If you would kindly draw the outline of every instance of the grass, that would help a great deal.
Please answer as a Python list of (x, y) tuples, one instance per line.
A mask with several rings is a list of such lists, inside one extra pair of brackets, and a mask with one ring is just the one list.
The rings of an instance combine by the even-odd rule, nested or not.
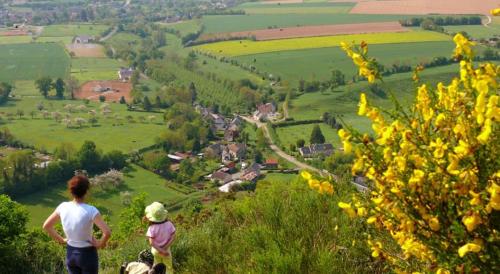
[(91, 24), (66, 24), (64, 25), (53, 25), (45, 26), (43, 31), (41, 35), (43, 37), (60, 37), (67, 36), (74, 37), (72, 36), (82, 35), (99, 36), (110, 27), (105, 25)]
[(196, 33), (201, 27), (201, 23), (199, 19), (195, 19), (193, 20), (185, 21), (174, 23), (160, 23), (158, 24), (169, 29), (171, 29), (179, 31), (180, 35), (183, 36), (190, 33)]
[(71, 44), (73, 39), (73, 36), (59, 36), (57, 37), (38, 37), (36, 40), (36, 42), (42, 43), (49, 42), (53, 42), (67, 44)]
[(476, 25), (454, 26), (446, 26), (444, 27), (446, 31), (454, 33), (464, 31), (472, 37), (476, 39), (486, 39), (500, 36), (500, 24), (492, 24), (488, 27), (486, 27), (482, 25)]
[(0, 36), (0, 45), (11, 44), (15, 44), (28, 43), (32, 42), (32, 37), (30, 36)]
[[(313, 127), (317, 124), (305, 124), (307, 125), (300, 125), (285, 127), (276, 128), (275, 130), (279, 138), (281, 145), (288, 149), (290, 144), (296, 144), (297, 139), (302, 139), (306, 141), (306, 145), (309, 145), (309, 141)], [(327, 143), (332, 143), (336, 147), (338, 147), (340, 143), (338, 135), (337, 130), (325, 124), (318, 124), (319, 125)]]
[[(9, 102), (7, 105), (0, 107), (0, 112), (14, 114), (19, 110), (23, 110), (25, 115), (21, 120), (16, 116), (14, 120), (8, 120), (5, 125), (14, 135), (18, 139), (26, 143), (34, 145), (35, 147), (52, 151), (63, 142), (71, 143), (76, 147), (80, 147), (85, 140), (91, 140), (95, 142), (98, 147), (104, 151), (119, 150), (127, 153), (140, 148), (147, 147), (155, 143), (155, 138), (166, 128), (160, 123), (162, 114), (155, 114), (157, 123), (142, 123), (138, 122), (140, 116), (147, 116), (152, 115), (147, 113), (133, 112), (126, 111), (126, 105), (114, 104), (109, 105), (113, 112), (110, 118), (106, 118), (99, 114), (97, 116), (99, 122), (97, 126), (93, 126), (87, 125), (81, 128), (67, 128), (63, 123), (58, 123), (51, 118), (47, 119), (43, 119), (39, 113), (33, 120), (30, 115), (30, 111), (36, 111), (37, 104), (41, 102), (49, 112), (60, 111), (65, 117), (64, 105), (68, 104), (79, 105), (84, 104), (80, 101), (66, 100), (47, 100), (40, 97), (32, 96)], [(89, 116), (86, 111), (84, 112), (70, 114), (71, 118), (81, 117), (88, 120)], [(88, 110), (93, 109), (99, 110), (100, 104), (90, 102), (88, 106)], [(113, 115), (119, 115), (123, 120), (121, 125), (117, 123)], [(130, 123), (124, 118), (129, 115), (134, 117), (135, 123)]]
[(442, 41), (449, 41), (450, 37), (446, 35), (434, 32), (424, 31), (411, 31), (413, 32), (396, 33), (358, 34), (331, 36), (298, 38), (277, 40), (263, 41), (252, 41), (248, 40), (240, 41), (227, 41), (197, 46), (196, 49), (214, 54), (228, 56), (238, 56), (262, 53), (304, 49), (334, 47), (338, 47), (343, 40), (348, 42), (353, 41), (359, 43), (363, 40), (369, 44), (385, 44), (402, 43), (419, 42)]
[[(97, 206), (102, 210), (101, 214), (108, 217), (111, 225), (116, 225), (119, 220), (119, 214), (124, 207), (120, 196), (120, 192), (127, 191), (134, 195), (144, 192), (148, 195), (146, 203), (150, 203), (154, 201), (159, 201), (170, 204), (182, 201), (194, 194), (184, 194), (166, 186), (166, 181), (159, 176), (138, 166), (133, 165), (130, 172), (125, 175), (125, 183), (117, 189), (108, 192), (94, 191), (90, 194), (89, 203)], [(30, 221), (29, 226), (34, 227), (40, 227), (45, 219), (50, 215), (61, 202), (70, 200), (63, 182), (60, 186), (54, 187), (47, 190), (23, 197), (17, 201), (23, 204), (28, 209), (30, 216)]]
[(266, 29), (269, 27), (274, 27), (278, 28), (298, 26), (317, 25), (342, 24), (359, 23), (378, 22), (397, 21), (401, 19), (416, 17), (411, 15), (380, 15), (358, 14), (270, 14), (253, 14), (251, 15), (225, 15), (203, 16), (201, 21), (205, 28), (205, 33), (234, 32), (261, 29)]
[[(339, 47), (327, 48), (311, 49), (266, 53), (251, 55), (241, 56), (234, 58), (243, 64), (255, 66), (260, 71), (265, 71), (271, 73), (291, 82), (296, 82), (301, 79), (308, 80), (325, 80), (329, 78), (333, 69), (339, 69), (345, 74), (347, 79), (352, 79), (350, 78), (358, 72), (352, 62)], [(432, 60), (433, 57), (442, 56), (448, 57), (454, 46), (452, 42), (440, 42), (404, 43), (395, 44), (369, 45), (370, 56), (375, 57), (388, 67), (395, 63), (412, 65)]]
[(77, 79), (82, 83), (92, 80), (113, 80), (118, 78), (117, 71), (126, 64), (115, 59), (105, 58), (74, 58), (71, 62), (71, 75)]
[(42, 76), (61, 77), (67, 77), (70, 59), (60, 44), (52, 43), (46, 43), (42, 44), (36, 43), (27, 44), (5, 45), (0, 46), (0, 77), (0, 81), (7, 81), (12, 82), (18, 80), (34, 80)]
[(353, 3), (307, 3), (277, 4), (265, 4), (252, 2), (250, 3), (246, 3), (237, 7), (237, 8), (244, 10), (248, 14), (344, 14), (349, 12), (355, 4)]
[(141, 38), (138, 36), (134, 34), (129, 33), (119, 32), (106, 41), (106, 45), (107, 44), (111, 46), (117, 50), (124, 47), (129, 45), (133, 48), (139, 47)]

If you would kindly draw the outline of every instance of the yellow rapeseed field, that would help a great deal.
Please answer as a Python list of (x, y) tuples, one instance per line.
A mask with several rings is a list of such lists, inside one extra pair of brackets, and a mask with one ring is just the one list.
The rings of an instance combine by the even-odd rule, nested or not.
[(370, 44), (406, 43), (413, 42), (442, 41), (451, 40), (449, 36), (435, 32), (425, 31), (410, 31), (412, 32), (390, 33), (380, 33), (360, 34), (329, 36), (285, 39), (278, 40), (260, 41), (243, 40), (227, 41), (196, 46), (195, 49), (217, 55), (228, 56), (237, 56), (271, 52), (316, 48), (334, 47), (338, 47), (342, 41), (353, 41), (358, 43), (364, 41)]

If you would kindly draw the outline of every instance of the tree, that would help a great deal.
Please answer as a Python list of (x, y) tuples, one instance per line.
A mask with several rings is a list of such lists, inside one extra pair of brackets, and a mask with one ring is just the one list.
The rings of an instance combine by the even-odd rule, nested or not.
[(50, 77), (46, 76), (40, 78), (35, 81), (35, 84), (40, 93), (45, 97), (49, 96), (48, 95), (48, 93), (51, 89), (52, 85), (52, 80)]
[(148, 97), (149, 96), (145, 96), (143, 100), (143, 106), (144, 110), (149, 111), (153, 110), (152, 109), (152, 105)]
[(76, 78), (72, 77), (70, 77), (66, 80), (65, 84), (67, 92), (70, 94), (72, 100), (73, 98), (74, 100), (74, 94), (79, 88), (79, 82)]
[(258, 149), (261, 150), (265, 149), (267, 146), (267, 140), (265, 136), (264, 132), (262, 128), (258, 128), (256, 134), (256, 144)]
[(254, 161), (257, 163), (262, 164), (263, 162), (263, 155), (261, 151), (260, 150), (256, 150), (254, 154)]
[(194, 103), (196, 101), (197, 97), (197, 90), (195, 85), (192, 81), (189, 86), (189, 92), (191, 96), (191, 103)]
[(76, 155), (76, 150), (73, 144), (63, 142), (56, 148), (54, 152), (54, 156), (59, 159), (68, 161), (74, 159)]
[(99, 96), (99, 100), (102, 104), (103, 103), (106, 101), (106, 96), (102, 95)]
[(12, 91), (13, 88), (12, 85), (9, 84), (4, 82), (1, 82), (0, 85), (0, 104), (7, 102), (9, 96)]
[(104, 155), (103, 160), (105, 162), (107, 162), (107, 166), (112, 169), (120, 170), (123, 169), (126, 165), (127, 156), (120, 151), (116, 150), (114, 150)]
[(90, 173), (95, 173), (101, 170), (102, 167), (101, 162), (101, 153), (97, 149), (95, 143), (91, 141), (85, 141), (80, 149), (77, 154), (77, 158), (79, 162), (82, 169), (86, 170)]
[(134, 70), (131, 76), (130, 80), (133, 86), (137, 86), (139, 83), (140, 75), (140, 71), (136, 69), (137, 70)]
[(124, 96), (121, 96), (119, 103), (122, 104), (126, 104), (126, 101)]
[(313, 128), (310, 139), (310, 144), (321, 144), (325, 143), (325, 138), (321, 131), (321, 129), (319, 125), (315, 125)]
[(298, 139), (296, 142), (297, 147), (300, 148), (304, 147), (305, 145), (305, 140), (303, 139)]
[(57, 78), (57, 79), (54, 84), (54, 88), (56, 92), (56, 96), (57, 98), (62, 99), (64, 97), (65, 85), (64, 81), (60, 78)]
[(26, 209), (21, 205), (16, 202), (11, 200), (9, 196), (5, 195), (0, 195), (0, 219), (2, 220), (0, 223), (0, 239), (3, 239), (0, 243), (0, 247), (3, 245), (7, 245), (21, 234), (26, 231), (26, 225), (28, 221), (28, 213)]
[(333, 90), (340, 86), (344, 85), (345, 83), (345, 77), (343, 73), (339, 70), (336, 69), (332, 71), (332, 77), (330, 83), (330, 88)]
[(157, 95), (155, 99), (155, 107), (158, 108), (162, 108), (163, 106), (160, 96)]

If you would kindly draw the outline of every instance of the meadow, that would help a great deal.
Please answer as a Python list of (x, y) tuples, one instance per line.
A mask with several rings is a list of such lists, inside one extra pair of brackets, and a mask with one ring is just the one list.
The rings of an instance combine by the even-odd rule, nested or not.
[(341, 42), (349, 42), (354, 41), (358, 43), (364, 41), (371, 45), (376, 44), (388, 44), (401, 43), (420, 42), (443, 41), (450, 41), (450, 37), (446, 35), (434, 32), (426, 31), (410, 31), (412, 32), (394, 33), (379, 33), (343, 35), (334, 36), (314, 37), (298, 38), (277, 40), (261, 41), (240, 40), (236, 41), (227, 41), (197, 46), (194, 48), (199, 50), (213, 54), (233, 57), (247, 55), (262, 53), (304, 49), (318, 48), (339, 47)]
[(0, 64), (3, 64), (0, 68), (0, 81), (4, 81), (13, 82), (17, 80), (33, 80), (43, 76), (60, 77), (67, 77), (69, 69), (70, 58), (61, 45), (54, 43), (32, 43), (28, 44), (0, 45)]
[(195, 33), (200, 30), (201, 26), (201, 21), (198, 19), (194, 19), (192, 20), (173, 23), (158, 23), (158, 26), (159, 25), (166, 28), (171, 29), (178, 31), (179, 31), (180, 35), (183, 36), (190, 33)]
[(415, 16), (403, 15), (376, 15), (354, 14), (302, 14), (263, 14), (241, 15), (223, 15), (203, 16), (201, 21), (205, 28), (204, 33), (234, 32), (260, 29), (288, 27), (314, 25), (344, 24), (355, 23), (384, 22), (393, 21), (410, 18)]
[[(80, 128), (76, 126), (69, 128), (61, 122), (57, 122), (51, 117), (44, 119), (36, 107), (40, 102), (48, 112), (60, 112), (64, 118), (68, 112), (63, 109), (65, 105), (70, 104), (75, 106), (83, 105), (83, 101), (65, 100), (48, 100), (35, 96), (28, 96), (21, 99), (11, 101), (0, 107), (0, 112), (13, 115), (12, 120), (6, 120), (2, 126), (8, 127), (16, 138), (26, 143), (51, 152), (63, 142), (71, 143), (77, 148), (87, 140), (93, 140), (99, 148), (106, 152), (113, 150), (120, 150), (126, 153), (155, 144), (155, 139), (165, 128), (162, 123), (162, 114), (155, 114), (155, 121), (139, 122), (141, 116), (146, 118), (152, 114), (127, 111), (126, 106), (118, 104), (110, 104), (111, 114), (107, 117), (97, 113), (98, 123), (94, 126), (87, 124)], [(89, 120), (90, 115), (86, 112), (93, 109), (99, 113), (100, 104), (89, 102), (85, 111), (70, 113), (69, 117), (73, 119), (79, 117)], [(23, 110), (24, 116), (20, 119), (16, 115), (18, 110)], [(134, 119), (133, 123), (127, 121), (126, 116), (130, 116)], [(35, 118), (30, 117), (32, 110), (36, 113)]]
[(73, 58), (71, 61), (71, 76), (76, 78), (82, 83), (93, 80), (111, 80), (118, 79), (118, 75), (117, 73), (120, 68), (126, 66), (126, 64), (115, 59), (103, 58)]
[[(128, 191), (133, 196), (137, 195), (143, 192), (147, 194), (146, 202), (150, 203), (154, 201), (159, 201), (168, 204), (172, 204), (181, 202), (192, 197), (195, 197), (201, 193), (194, 192), (190, 194), (184, 194), (188, 192), (181, 192), (167, 186), (167, 182), (159, 176), (136, 165), (132, 165), (124, 177), (124, 184), (117, 189), (111, 190), (106, 192), (102, 191), (91, 190), (88, 202), (96, 206), (100, 209), (102, 215), (109, 219), (111, 225), (116, 225), (119, 220), (119, 213), (124, 209), (120, 192)], [(28, 195), (17, 200), (26, 207), (30, 215), (29, 227), (40, 227), (45, 219), (51, 214), (60, 203), (69, 200), (69, 196), (64, 183), (60, 185), (34, 194)], [(180, 185), (181, 189), (186, 188)]]
[(306, 124), (304, 125), (300, 125), (285, 127), (280, 127), (275, 129), (277, 135), (278, 135), (281, 145), (288, 149), (291, 144), (296, 144), (297, 140), (301, 139), (305, 140), (307, 146), (311, 143), (309, 141), (311, 134), (312, 130), (315, 125), (319, 125), (323, 134), (325, 138), (325, 143), (332, 143), (336, 147), (340, 146), (340, 141), (337, 132), (337, 130), (325, 124)]
[(105, 31), (110, 28), (109, 26), (97, 24), (67, 24), (63, 25), (53, 25), (45, 26), (41, 35), (43, 37), (58, 37), (69, 36), (71, 37), (79, 35), (99, 36)]
[(246, 3), (235, 8), (244, 10), (246, 14), (344, 14), (349, 12), (355, 4), (353, 3), (338, 3), (318, 2), (306, 3), (274, 4), (263, 4), (259, 2), (252, 2)]
[(17, 44), (24, 43), (28, 43), (32, 42), (32, 37), (28, 35), (24, 36), (0, 36), (0, 45)]
[(481, 25), (456, 26), (448, 26), (444, 27), (446, 31), (447, 31), (451, 33), (457, 33), (463, 31), (473, 38), (478, 39), (487, 39), (495, 37), (500, 37), (500, 24), (493, 24), (488, 27)]
[[(339, 47), (311, 49), (267, 53), (234, 57), (241, 63), (254, 66), (260, 71), (265, 71), (281, 77), (283, 79), (295, 83), (301, 79), (308, 80), (325, 80), (329, 78), (333, 69), (339, 69), (345, 74), (347, 79), (349, 79), (358, 72), (352, 62)], [(431, 60), (435, 57), (441, 56), (448, 57), (451, 51), (454, 47), (453, 42), (432, 42), (410, 43), (388, 44), (379, 45), (375, 44), (369, 46), (370, 56), (377, 58), (383, 64), (388, 67), (394, 64), (406, 64), (413, 65)]]

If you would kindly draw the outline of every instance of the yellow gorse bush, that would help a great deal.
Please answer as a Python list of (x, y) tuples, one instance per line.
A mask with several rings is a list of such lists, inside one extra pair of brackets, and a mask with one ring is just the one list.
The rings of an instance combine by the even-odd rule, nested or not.
[[(363, 174), (371, 184), (369, 193), (361, 193), (352, 200), (339, 203), (340, 207), (351, 217), (366, 218), (367, 223), (375, 228), (368, 238), (368, 243), (372, 250), (372, 256), (384, 260), (398, 271), (418, 271), (442, 273), (467, 272), (499, 273), (499, 242), (500, 178), (499, 131), (500, 109), (498, 104), (500, 67), (491, 63), (473, 64), (473, 44), (459, 33), (453, 39), (456, 44), (455, 56), (460, 62), (459, 77), (453, 78), (450, 83), (440, 83), (434, 88), (423, 83), (417, 89), (415, 103), (407, 110), (398, 106), (394, 112), (383, 115), (384, 111), (370, 105), (365, 94), (361, 94), (358, 113), (371, 119), (374, 137), (349, 129), (343, 129), (338, 132), (346, 152), (352, 151), (356, 156), (352, 169), (353, 174)], [(380, 78), (375, 61), (367, 56), (367, 45), (356, 46), (343, 43), (342, 47), (360, 69), (359, 73), (372, 82)], [(380, 231), (386, 231), (394, 240), (388, 241)], [(418, 74), (413, 80), (419, 80)]]

